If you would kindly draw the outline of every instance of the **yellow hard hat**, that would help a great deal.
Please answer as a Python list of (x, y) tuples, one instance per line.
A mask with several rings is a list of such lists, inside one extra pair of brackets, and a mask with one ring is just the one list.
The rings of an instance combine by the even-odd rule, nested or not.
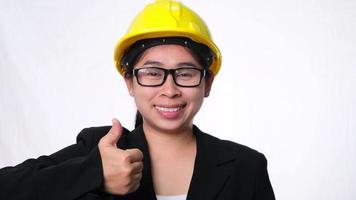
[(147, 5), (133, 20), (126, 34), (120, 39), (115, 48), (114, 59), (116, 68), (121, 73), (119, 74), (124, 75), (126, 67), (121, 61), (127, 49), (137, 41), (146, 39), (168, 37), (185, 37), (191, 39), (192, 41), (206, 45), (213, 52), (213, 60), (211, 61), (210, 70), (214, 76), (218, 73), (221, 65), (221, 54), (219, 50), (212, 40), (210, 32), (204, 21), (193, 11), (178, 1), (170, 0), (156, 0), (156, 1)]

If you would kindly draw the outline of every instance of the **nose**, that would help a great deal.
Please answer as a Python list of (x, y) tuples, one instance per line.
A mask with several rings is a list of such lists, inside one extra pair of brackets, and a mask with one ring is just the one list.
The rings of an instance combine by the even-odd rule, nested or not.
[(175, 83), (173, 79), (173, 75), (171, 74), (169, 74), (166, 79), (164, 83), (161, 87), (161, 95), (164, 96), (171, 98), (177, 97), (181, 96), (181, 92), (179, 88)]

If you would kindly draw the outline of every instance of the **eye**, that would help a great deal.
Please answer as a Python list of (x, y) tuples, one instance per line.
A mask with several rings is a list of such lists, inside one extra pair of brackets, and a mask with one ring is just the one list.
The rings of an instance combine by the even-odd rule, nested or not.
[(188, 78), (193, 77), (193, 74), (190, 72), (179, 72), (178, 74), (177, 72), (177, 77)]
[(177, 78), (186, 80), (187, 79), (191, 79), (198, 76), (199, 74), (199, 70), (191, 68), (187, 68), (189, 69), (178, 69), (175, 74)]
[(145, 74), (146, 76), (150, 76), (155, 77), (156, 76), (160, 76), (161, 74), (155, 71), (146, 71)]
[(143, 68), (139, 70), (139, 76), (142, 77), (153, 79), (157, 79), (162, 77), (163, 75), (164, 77), (164, 71), (161, 70), (156, 68)]

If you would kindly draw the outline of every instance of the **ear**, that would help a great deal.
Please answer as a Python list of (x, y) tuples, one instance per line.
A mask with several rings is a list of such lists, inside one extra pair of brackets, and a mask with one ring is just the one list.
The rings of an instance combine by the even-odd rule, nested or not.
[(208, 97), (209, 96), (212, 85), (214, 78), (214, 77), (212, 74), (210, 77), (205, 79), (205, 93), (204, 97)]
[(133, 78), (131, 77), (125, 77), (124, 79), (129, 93), (131, 97), (132, 95), (132, 97), (134, 96), (133, 89)]

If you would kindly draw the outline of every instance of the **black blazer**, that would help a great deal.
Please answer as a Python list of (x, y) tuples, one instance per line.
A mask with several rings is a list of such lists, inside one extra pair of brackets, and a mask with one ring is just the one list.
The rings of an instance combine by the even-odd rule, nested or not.
[[(138, 148), (144, 153), (144, 169), (140, 187), (136, 192), (123, 196), (116, 196), (105, 193), (102, 189), (103, 173), (100, 154), (97, 145), (100, 139), (108, 132), (111, 127), (102, 127), (88, 128), (81, 131), (77, 138), (77, 143), (61, 150), (49, 156), (42, 156), (36, 159), (30, 159), (14, 167), (7, 167), (0, 170), (0, 199), (13, 200), (80, 200), (156, 200), (151, 176), (150, 159), (147, 143), (141, 126), (131, 132), (125, 129), (118, 143), (118, 147), (123, 149), (132, 148)], [(188, 200), (271, 200), (275, 199), (267, 171), (267, 162), (263, 154), (239, 144), (219, 139), (204, 133), (194, 126), (193, 131), (197, 140), (197, 153), (192, 177), (187, 197)]]

